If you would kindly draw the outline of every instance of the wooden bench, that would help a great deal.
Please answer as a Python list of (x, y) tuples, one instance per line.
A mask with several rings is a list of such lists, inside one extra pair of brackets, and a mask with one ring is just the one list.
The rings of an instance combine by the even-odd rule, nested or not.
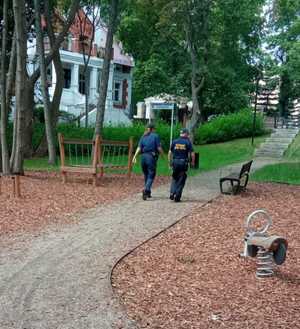
[[(133, 139), (131, 138), (127, 141), (115, 141), (103, 140), (100, 136), (96, 136), (95, 140), (86, 140), (65, 138), (61, 133), (58, 136), (60, 152), (61, 165), (60, 170), (63, 177), (63, 183), (66, 183), (67, 173), (75, 173), (92, 175), (94, 187), (97, 185), (97, 176), (100, 172), (100, 177), (104, 175), (104, 170), (126, 170), (128, 177), (130, 177), (132, 169)], [(69, 146), (69, 158), (66, 157), (66, 147)], [(75, 156), (75, 163), (70, 160), (73, 157)]]
[[(63, 179), (63, 183), (66, 183), (67, 177), (67, 173), (72, 173), (87, 174), (92, 175), (93, 181), (93, 185), (96, 186), (97, 184), (97, 165), (99, 157), (99, 150), (100, 136), (96, 136), (95, 140), (87, 140), (64, 138), (63, 134), (58, 134), (59, 147), (60, 151), (60, 156), (61, 164), (60, 169)], [(89, 156), (90, 153), (91, 163), (89, 164), (78, 164), (77, 160), (75, 164), (71, 163), (66, 164), (66, 151), (65, 147), (67, 144), (69, 147), (69, 158), (71, 155), (71, 146), (74, 146), (76, 150), (76, 161), (77, 159), (77, 149), (78, 145), (81, 149), (80, 149), (82, 157), (84, 156), (83, 152), (83, 148), (85, 145)], [(88, 146), (92, 146), (89, 150)]]
[[(226, 194), (236, 194), (242, 190), (245, 190), (246, 187), (249, 179), (249, 174), (250, 170), (253, 160), (250, 161), (242, 165), (242, 167), (239, 173), (232, 173), (225, 177), (220, 178), (220, 189), (221, 193)], [(223, 190), (223, 183), (227, 181), (229, 181), (231, 185), (231, 191), (227, 192)]]

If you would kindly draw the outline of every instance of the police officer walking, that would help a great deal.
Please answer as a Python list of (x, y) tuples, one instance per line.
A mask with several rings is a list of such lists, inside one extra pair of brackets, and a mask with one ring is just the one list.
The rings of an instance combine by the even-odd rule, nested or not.
[(139, 153), (142, 153), (141, 160), (141, 164), (142, 170), (144, 174), (144, 181), (145, 181), (143, 190), (142, 195), (143, 200), (146, 200), (151, 197), (151, 188), (156, 175), (156, 170), (159, 153), (163, 155), (163, 149), (162, 149), (159, 136), (154, 132), (155, 128), (154, 124), (149, 123), (146, 130), (144, 134), (140, 140), (133, 159), (133, 163), (136, 163), (136, 158)]
[(172, 142), (168, 155), (169, 162), (171, 167), (173, 171), (170, 192), (170, 199), (178, 202), (181, 200), (182, 192), (186, 181), (187, 175), (186, 173), (188, 169), (189, 160), (191, 157), (192, 163), (194, 166), (195, 159), (195, 155), (193, 151), (193, 147), (191, 142), (189, 138), (189, 129), (183, 128), (180, 132), (180, 137)]

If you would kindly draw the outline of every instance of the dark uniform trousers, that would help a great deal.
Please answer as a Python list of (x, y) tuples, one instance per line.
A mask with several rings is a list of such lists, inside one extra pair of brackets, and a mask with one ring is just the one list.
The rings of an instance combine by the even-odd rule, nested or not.
[(175, 198), (180, 199), (182, 194), (183, 188), (184, 188), (187, 176), (186, 171), (187, 173), (188, 167), (188, 160), (186, 159), (178, 159), (174, 158), (172, 162), (172, 167), (173, 171), (172, 178), (170, 193), (177, 196)]
[(152, 185), (156, 175), (156, 171), (157, 157), (153, 152), (149, 152), (145, 153), (142, 153), (141, 164), (144, 176), (145, 184), (145, 191), (150, 193)]

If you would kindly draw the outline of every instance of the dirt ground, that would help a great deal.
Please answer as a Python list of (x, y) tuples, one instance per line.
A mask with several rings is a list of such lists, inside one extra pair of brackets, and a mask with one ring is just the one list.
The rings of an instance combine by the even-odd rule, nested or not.
[[(62, 184), (60, 173), (46, 172), (35, 172), (31, 171), (26, 173), (24, 177), (21, 177), (21, 198), (14, 198), (13, 194), (11, 178), (2, 178), (0, 201), (0, 238), (4, 236), (8, 237), (15, 234), (30, 233), (37, 234), (46, 227), (53, 225), (57, 226), (69, 223), (76, 223), (76, 216), (72, 216), (88, 208), (91, 208), (123, 199), (142, 190), (143, 182), (142, 176), (132, 175), (131, 179), (127, 179), (126, 175), (112, 176), (104, 176), (99, 182), (99, 186), (94, 187), (86, 176), (79, 177), (71, 174), (68, 184)], [(169, 181), (168, 177), (156, 177), (155, 186)]]
[[(112, 280), (114, 288), (129, 316), (137, 322), (140, 328), (189, 329), (210, 328), (293, 329), (300, 328), (300, 186), (291, 186), (280, 184), (250, 184), (248, 191), (238, 196), (228, 196), (220, 197), (196, 211), (165, 232), (141, 246), (119, 263), (114, 271)], [(276, 266), (274, 277), (266, 279), (257, 279), (255, 275), (256, 269), (255, 258), (242, 259), (238, 256), (243, 250), (244, 225), (246, 217), (253, 211), (260, 208), (267, 209), (273, 220), (273, 224), (269, 232), (286, 237), (289, 244), (286, 262), (281, 266)]]

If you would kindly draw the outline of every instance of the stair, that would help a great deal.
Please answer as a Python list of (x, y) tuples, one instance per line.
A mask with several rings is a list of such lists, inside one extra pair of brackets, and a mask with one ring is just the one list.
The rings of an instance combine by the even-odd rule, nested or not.
[(260, 148), (256, 150), (255, 155), (257, 157), (265, 157), (278, 158), (282, 157), (284, 153), (292, 142), (298, 133), (299, 132), (299, 128), (276, 128), (269, 138), (267, 138), (265, 142), (261, 144)]

